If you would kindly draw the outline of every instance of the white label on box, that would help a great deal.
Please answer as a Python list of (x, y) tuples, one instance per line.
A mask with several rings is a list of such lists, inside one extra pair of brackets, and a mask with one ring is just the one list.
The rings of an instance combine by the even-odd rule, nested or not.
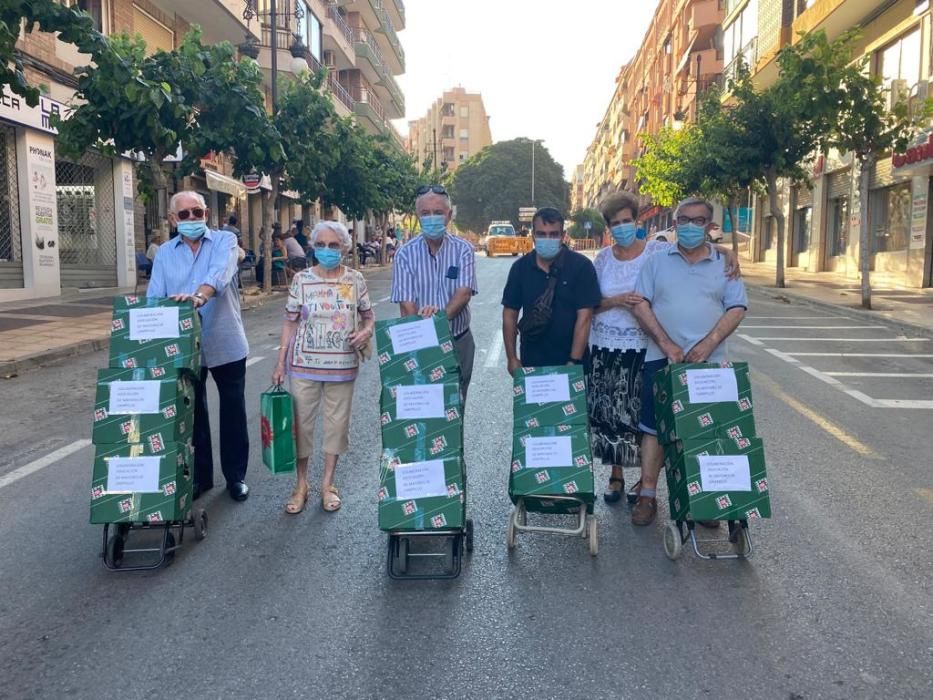
[(526, 404), (535, 404), (570, 401), (569, 376), (564, 374), (552, 374), (554, 375), (526, 376), (525, 381)]
[(159, 476), (161, 457), (150, 456), (146, 457), (108, 458), (107, 463), (108, 473), (106, 491), (110, 493), (156, 493), (161, 492), (159, 485)]
[(397, 466), (394, 471), (396, 483), (396, 498), (400, 500), (407, 500), (448, 495), (443, 460), (433, 460), (422, 462), (410, 463)]
[(109, 415), (134, 414), (152, 414), (159, 413), (160, 407), (160, 389), (161, 383), (157, 381), (115, 381), (110, 383), (110, 394), (108, 410)]
[(179, 337), (179, 307), (154, 307), (150, 308), (130, 309), (129, 314), (129, 339), (137, 341), (159, 339), (171, 339)]
[(553, 467), (573, 467), (572, 450), (572, 439), (568, 436), (561, 437), (530, 437), (526, 439), (526, 468)]
[(744, 455), (702, 455), (697, 456), (703, 492), (742, 491), (751, 491), (750, 467), (748, 457)]
[(691, 404), (699, 403), (738, 402), (738, 393), (736, 376), (733, 368), (716, 368), (714, 369), (698, 369), (686, 370), (689, 400)]
[(431, 318), (392, 326), (388, 330), (393, 349), (393, 354), (398, 354), (415, 351), (431, 347), (437, 347), (439, 343), (435, 325)]
[(396, 387), (396, 419), (401, 420), (415, 419), (446, 418), (446, 413), (444, 403), (444, 384), (430, 385), (400, 386)]

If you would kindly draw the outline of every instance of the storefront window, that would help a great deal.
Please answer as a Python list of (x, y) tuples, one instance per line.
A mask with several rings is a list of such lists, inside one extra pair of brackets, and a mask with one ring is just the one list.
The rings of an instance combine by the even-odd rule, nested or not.
[(909, 241), (911, 204), (911, 188), (908, 184), (872, 191), (870, 195), (870, 210), (872, 245), (872, 252), (893, 252), (906, 250)]
[(848, 242), (848, 197), (838, 197), (830, 200), (828, 216), (830, 243), (830, 256), (835, 257), (843, 255), (846, 253)]
[(807, 252), (810, 242), (812, 215), (812, 207), (808, 206), (797, 210), (795, 214), (794, 225), (794, 252), (798, 253)]
[(0, 263), (20, 262), (20, 235), (18, 188), (15, 141), (15, 129), (0, 123)]

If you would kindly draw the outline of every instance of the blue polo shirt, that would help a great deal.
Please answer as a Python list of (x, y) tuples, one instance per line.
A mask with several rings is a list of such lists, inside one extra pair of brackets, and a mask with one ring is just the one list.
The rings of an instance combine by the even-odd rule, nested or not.
[[(715, 248), (707, 243), (708, 255), (695, 263), (690, 263), (683, 255), (678, 245), (652, 256), (644, 264), (634, 291), (650, 303), (656, 318), (671, 339), (686, 353), (709, 333), (728, 309), (739, 307), (747, 309), (748, 304), (745, 286), (741, 280), (730, 280), (726, 274), (726, 260)], [(664, 359), (665, 355), (653, 340), (649, 340), (645, 361)], [(726, 344), (722, 343), (708, 358), (713, 363), (726, 359)]]

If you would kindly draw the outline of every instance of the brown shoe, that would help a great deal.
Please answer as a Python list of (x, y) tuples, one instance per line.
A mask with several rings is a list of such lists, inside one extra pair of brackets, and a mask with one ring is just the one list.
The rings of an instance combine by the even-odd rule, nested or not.
[(635, 504), (632, 509), (632, 524), (638, 526), (646, 526), (652, 523), (655, 519), (657, 512), (657, 501), (655, 497), (639, 496)]

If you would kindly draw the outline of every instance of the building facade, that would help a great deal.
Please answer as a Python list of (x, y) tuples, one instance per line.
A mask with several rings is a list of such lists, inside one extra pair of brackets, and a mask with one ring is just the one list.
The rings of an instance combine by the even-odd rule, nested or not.
[(462, 163), (492, 143), (489, 121), (481, 94), (468, 92), (462, 87), (454, 87), (436, 100), (421, 119), (409, 122), (409, 131), (405, 147), (416, 159), (418, 163), (424, 165), (429, 169), (435, 168), (452, 172)]

